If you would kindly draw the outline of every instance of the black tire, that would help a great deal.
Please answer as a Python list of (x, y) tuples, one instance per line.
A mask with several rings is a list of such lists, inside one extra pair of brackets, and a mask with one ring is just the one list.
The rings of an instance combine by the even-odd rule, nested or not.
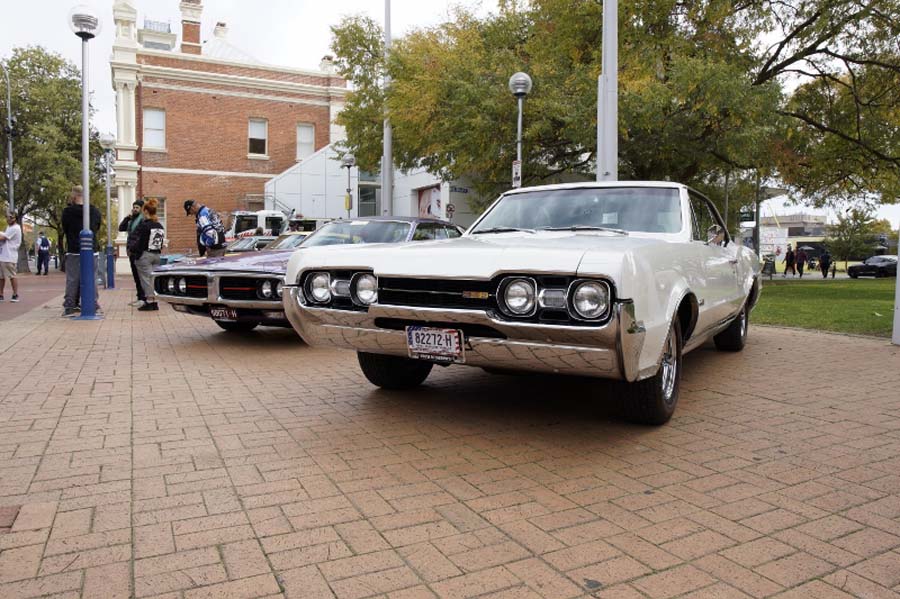
[(855, 279), (859, 276), (858, 275), (853, 273), (849, 273), (849, 277), (853, 279)]
[(749, 326), (749, 316), (746, 305), (740, 313), (725, 330), (714, 336), (714, 342), (717, 349), (721, 351), (726, 351), (735, 352), (743, 350), (747, 338)]
[(357, 352), (358, 361), (364, 375), (372, 384), (384, 389), (393, 390), (401, 390), (414, 388), (422, 384), (431, 372), (434, 365), (430, 362), (395, 356), (368, 353), (364, 352)]
[(214, 321), (220, 328), (228, 332), (241, 333), (250, 331), (256, 328), (260, 324), (257, 322), (232, 322)]
[(682, 339), (679, 320), (676, 315), (673, 320), (666, 342), (659, 370), (653, 377), (627, 384), (621, 405), (623, 417), (632, 422), (647, 425), (662, 425), (669, 421), (675, 410), (679, 398), (682, 361)]

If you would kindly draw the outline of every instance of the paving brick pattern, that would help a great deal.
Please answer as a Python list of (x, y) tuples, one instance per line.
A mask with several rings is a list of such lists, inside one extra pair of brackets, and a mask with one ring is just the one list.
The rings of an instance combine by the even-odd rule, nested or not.
[(105, 321), (84, 323), (57, 319), (55, 305), (3, 323), (0, 348), (6, 369), (0, 397), (0, 515), (7, 514), (0, 540), (0, 597), (114, 598), (331, 597), (639, 598), (700, 597), (900, 597), (900, 352), (885, 341), (757, 327), (740, 355), (701, 349), (686, 358), (681, 406), (671, 424), (657, 429), (620, 423), (603, 406), (618, 387), (601, 382), (538, 376), (492, 376), (462, 366), (436, 370), (422, 389), (403, 393), (378, 392), (361, 378), (352, 354), (306, 347), (287, 330), (263, 330), (241, 337), (223, 333), (209, 321), (172, 312), (138, 313), (125, 306), (130, 290), (104, 293)]

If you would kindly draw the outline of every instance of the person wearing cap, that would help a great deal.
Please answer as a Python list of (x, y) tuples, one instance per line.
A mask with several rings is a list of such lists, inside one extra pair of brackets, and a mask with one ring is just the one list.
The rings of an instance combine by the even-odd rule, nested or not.
[[(79, 185), (72, 188), (69, 205), (63, 210), (61, 220), (66, 253), (65, 258), (66, 285), (64, 299), (64, 317), (74, 317), (80, 310), (80, 234), (82, 229), (83, 207), (83, 187)], [(98, 234), (102, 220), (101, 212), (92, 204), (89, 208), (89, 216), (90, 228), (94, 235), (94, 261), (96, 270), (99, 247)], [(100, 312), (99, 295), (95, 290), (95, 296), (97, 300), (96, 311)]]
[(4, 295), (6, 280), (10, 280), (12, 291), (11, 302), (19, 302), (18, 293), (17, 271), (18, 253), (22, 238), (21, 228), (17, 221), (17, 215), (13, 213), (8, 213), (6, 218), (8, 223), (5, 231), (0, 234), (0, 302), (4, 301)]
[(42, 275), (41, 271), (43, 268), (43, 275), (48, 275), (50, 257), (51, 243), (42, 230), (35, 242), (36, 263), (37, 269), (36, 275)]
[(218, 216), (214, 211), (192, 199), (184, 201), (184, 208), (187, 216), (194, 215), (196, 224), (198, 250), (201, 256), (210, 257), (220, 257), (225, 255), (225, 240), (224, 229)]
[(124, 218), (119, 225), (118, 230), (127, 234), (126, 251), (128, 255), (131, 270), (136, 287), (136, 292), (137, 300), (131, 303), (132, 306), (142, 306), (146, 301), (146, 297), (136, 264), (134, 256), (127, 248), (133, 245), (135, 233), (143, 218), (142, 208), (145, 200), (139, 199), (133, 203), (131, 213)]

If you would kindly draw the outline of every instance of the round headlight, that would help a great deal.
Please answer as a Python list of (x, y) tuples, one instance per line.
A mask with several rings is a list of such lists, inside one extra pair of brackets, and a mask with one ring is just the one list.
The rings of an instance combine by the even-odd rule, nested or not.
[(595, 319), (604, 315), (609, 307), (609, 293), (608, 286), (600, 282), (587, 281), (579, 284), (575, 289), (572, 299), (574, 309), (580, 317), (587, 319)]
[(504, 301), (507, 308), (510, 312), (516, 315), (528, 315), (533, 311), (535, 306), (536, 292), (534, 284), (532, 281), (525, 279), (515, 279), (506, 285), (504, 292)]
[(355, 291), (358, 302), (364, 305), (371, 305), (377, 301), (378, 293), (378, 287), (377, 278), (371, 274), (361, 274), (356, 279)]
[(308, 286), (310, 295), (312, 300), (317, 303), (328, 303), (332, 297), (330, 286), (330, 276), (328, 273), (321, 272), (310, 275)]
[(260, 290), (262, 297), (267, 299), (272, 297), (273, 287), (271, 281), (266, 280), (260, 285)]
[(178, 291), (183, 294), (187, 293), (187, 288), (186, 279), (181, 277), (178, 281)]
[(169, 293), (174, 293), (176, 285), (176, 283), (175, 278), (171, 277), (169, 278), (168, 278), (166, 283), (166, 287)]
[(275, 289), (275, 293), (277, 297), (281, 298), (283, 294), (283, 282), (279, 281), (276, 285)]

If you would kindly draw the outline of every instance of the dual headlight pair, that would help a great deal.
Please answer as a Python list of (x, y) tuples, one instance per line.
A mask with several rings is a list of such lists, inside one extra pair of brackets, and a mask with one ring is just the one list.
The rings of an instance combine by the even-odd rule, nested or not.
[(265, 280), (259, 286), (258, 291), (259, 295), (264, 299), (281, 298), (283, 294), (283, 282), (279, 281)]
[(606, 282), (595, 280), (575, 280), (567, 289), (555, 288), (538, 289), (535, 279), (524, 277), (509, 277), (500, 282), (498, 297), (500, 308), (510, 316), (525, 317), (534, 315), (538, 308), (554, 310), (569, 310), (577, 318), (588, 320), (599, 320), (607, 314), (610, 306), (610, 287)]
[(304, 292), (308, 300), (316, 304), (329, 304), (334, 297), (350, 298), (357, 305), (368, 306), (375, 303), (378, 298), (378, 281), (376, 276), (370, 273), (356, 273), (349, 279), (333, 279), (329, 272), (315, 272), (308, 274), (304, 287)]
[(184, 277), (176, 279), (175, 277), (169, 277), (166, 281), (166, 288), (169, 293), (173, 294), (177, 291), (182, 294), (185, 294), (187, 291), (187, 282)]

